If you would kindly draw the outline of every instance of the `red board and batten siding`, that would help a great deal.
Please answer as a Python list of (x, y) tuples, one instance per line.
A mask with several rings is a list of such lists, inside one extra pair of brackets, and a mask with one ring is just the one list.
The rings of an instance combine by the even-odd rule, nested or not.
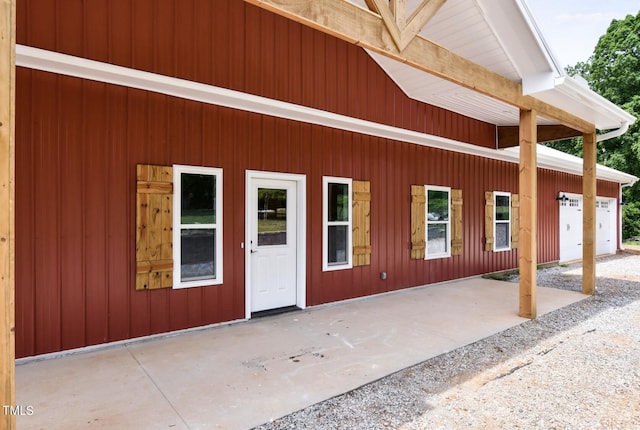
[[(188, 101), (162, 95), (19, 68), (17, 72), (16, 158), (17, 166), (16, 325), (17, 356), (22, 357), (244, 318), (244, 252), (245, 170), (250, 169), (306, 174), (307, 178), (307, 302), (312, 305), (516, 267), (517, 252), (483, 252), (484, 192), (493, 190), (517, 192), (517, 165)], [(18, 5), (18, 39), (21, 43), (219, 85), (492, 147), (495, 140), (495, 127), (408, 99), (368, 56), (358, 48), (237, 1), (193, 1), (157, 2), (153, 0), (84, 2), (25, 0)], [(137, 163), (206, 165), (224, 168), (224, 285), (173, 290), (135, 291), (135, 167)], [(322, 175), (350, 177), (371, 182), (371, 265), (343, 271), (322, 272), (321, 239)], [(412, 184), (442, 185), (463, 189), (464, 254), (460, 257), (426, 261), (410, 261), (410, 188)], [(555, 200), (558, 190), (581, 193), (580, 177), (541, 169), (540, 192), (539, 261), (558, 260), (558, 204)], [(618, 185), (599, 183), (598, 195), (617, 197)], [(379, 280), (381, 270), (389, 273), (386, 281)]]
[[(18, 70), (18, 97), (17, 303), (19, 356), (25, 356), (240, 318), (244, 316), (244, 253), (239, 244), (244, 241), (244, 171), (250, 169), (305, 173), (308, 178), (308, 301), (311, 305), (515, 267), (518, 259), (515, 252), (489, 253), (482, 251), (484, 190), (517, 191), (517, 165), (232, 110), (131, 90), (21, 69)], [(224, 226), (225, 284), (216, 287), (138, 292), (133, 288), (135, 164), (141, 161), (162, 164), (189, 164), (218, 166), (224, 168)], [(372, 265), (349, 271), (321, 272), (321, 175), (337, 175), (372, 181)], [(409, 261), (409, 185), (425, 183), (463, 189), (464, 253), (461, 257), (428, 261)], [(540, 169), (539, 202), (539, 261), (557, 261), (558, 202), (554, 199), (558, 191), (581, 192), (580, 177)], [(618, 185), (600, 183), (598, 194), (615, 197)], [(380, 270), (389, 273), (386, 282), (379, 279)]]
[(18, 43), (49, 50), (236, 90), (445, 137), (491, 148), (495, 148), (495, 126), (468, 118), (409, 99), (386, 75), (362, 49), (239, 0), (163, 0), (93, 0), (86, 2), (63, 0), (25, 0), (18, 3), (17, 32)]

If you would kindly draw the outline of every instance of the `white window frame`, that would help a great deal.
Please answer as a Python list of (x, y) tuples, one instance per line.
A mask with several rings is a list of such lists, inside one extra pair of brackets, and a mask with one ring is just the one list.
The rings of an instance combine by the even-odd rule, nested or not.
[[(352, 186), (352, 178), (337, 177), (329, 176), (323, 176), (323, 213), (322, 217), (323, 233), (323, 271), (331, 271), (349, 269), (353, 268), (352, 233), (353, 218), (352, 207), (353, 203)], [(344, 184), (348, 185), (348, 221), (328, 221), (328, 187), (329, 183)], [(330, 226), (340, 226), (342, 225), (347, 226), (347, 244), (346, 248), (347, 254), (346, 259), (346, 263), (329, 263), (328, 258), (328, 234)]]
[[(512, 220), (513, 216), (512, 211), (512, 198), (510, 192), (500, 192), (496, 191), (494, 194), (494, 202), (493, 235), (494, 238), (493, 249), (494, 252), (510, 251), (512, 248), (512, 243), (511, 239), (512, 235)], [(509, 220), (507, 221), (497, 219), (497, 196), (505, 196), (509, 198), (509, 202), (508, 206), (509, 212)], [(496, 228), (497, 224), (508, 224), (509, 228), (507, 240), (508, 240), (508, 246), (499, 248), (497, 246), (497, 239)]]
[[(173, 277), (173, 289), (207, 286), (212, 285), (218, 285), (223, 283), (223, 203), (223, 170), (218, 168), (193, 166), (173, 165), (173, 181), (174, 185), (173, 200), (173, 258), (174, 262)], [(181, 281), (181, 229), (215, 229), (215, 278), (187, 281)], [(213, 224), (181, 224), (181, 173), (208, 175), (216, 177), (216, 193), (215, 204), (216, 222)]]
[[(425, 260), (451, 257), (451, 218), (452, 214), (451, 207), (451, 188), (442, 186), (425, 185)], [(429, 191), (446, 191), (448, 195), (448, 221), (430, 221), (428, 217), (429, 211)], [(447, 246), (446, 247), (447, 251), (442, 253), (429, 254), (428, 249), (428, 231), (429, 225), (437, 225), (439, 224), (443, 224), (447, 225), (446, 242)]]

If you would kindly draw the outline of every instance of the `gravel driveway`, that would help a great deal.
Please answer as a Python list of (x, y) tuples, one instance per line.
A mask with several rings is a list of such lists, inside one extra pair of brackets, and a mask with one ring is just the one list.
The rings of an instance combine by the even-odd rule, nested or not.
[[(640, 429), (640, 255), (621, 254), (597, 260), (597, 295), (472, 344), (434, 358), (345, 394), (315, 405), (263, 426), (258, 429), (400, 429), (404, 430), (476, 428), (491, 429)], [(538, 271), (538, 285), (581, 291), (581, 265), (551, 268)]]

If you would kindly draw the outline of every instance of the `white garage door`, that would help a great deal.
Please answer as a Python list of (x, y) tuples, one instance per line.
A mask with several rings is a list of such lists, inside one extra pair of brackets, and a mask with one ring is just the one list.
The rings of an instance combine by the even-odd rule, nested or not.
[(615, 253), (616, 244), (615, 227), (615, 207), (613, 203), (616, 200), (608, 199), (596, 200), (596, 227), (597, 231), (596, 236), (596, 255)]
[(571, 195), (567, 201), (560, 201), (560, 261), (563, 262), (575, 260), (582, 258), (582, 223), (583, 225), (582, 196)]
[[(581, 195), (577, 195), (567, 194), (568, 200), (560, 202), (560, 230), (559, 234), (560, 244), (560, 262), (564, 262), (582, 259), (582, 241), (583, 209), (583, 199)], [(615, 253), (616, 247), (616, 229), (615, 217), (616, 199), (611, 199), (598, 197), (596, 201), (596, 254), (600, 255), (604, 254)]]

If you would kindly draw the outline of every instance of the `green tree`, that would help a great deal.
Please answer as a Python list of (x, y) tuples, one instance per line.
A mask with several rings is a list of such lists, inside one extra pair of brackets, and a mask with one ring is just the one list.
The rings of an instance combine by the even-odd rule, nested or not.
[(634, 96), (640, 94), (640, 76), (638, 72), (640, 68), (640, 12), (635, 16), (629, 15), (623, 20), (613, 20), (605, 34), (599, 39), (592, 57), (589, 61), (588, 73), (586, 77), (592, 89), (619, 106), (629, 103)]
[[(606, 32), (599, 40), (591, 57), (585, 62), (581, 62), (567, 68), (566, 73), (571, 76), (579, 75), (586, 79), (592, 89), (640, 119), (640, 11), (636, 16), (630, 15), (621, 20), (613, 20)], [(617, 138), (598, 143), (598, 163), (640, 177), (640, 121), (636, 121), (625, 134)], [(623, 199), (628, 204), (623, 211), (623, 237), (640, 236), (640, 222), (637, 217), (640, 212), (640, 184), (636, 183), (633, 187), (625, 189)], [(549, 146), (571, 154), (582, 156), (582, 144), (580, 138), (549, 143)]]

